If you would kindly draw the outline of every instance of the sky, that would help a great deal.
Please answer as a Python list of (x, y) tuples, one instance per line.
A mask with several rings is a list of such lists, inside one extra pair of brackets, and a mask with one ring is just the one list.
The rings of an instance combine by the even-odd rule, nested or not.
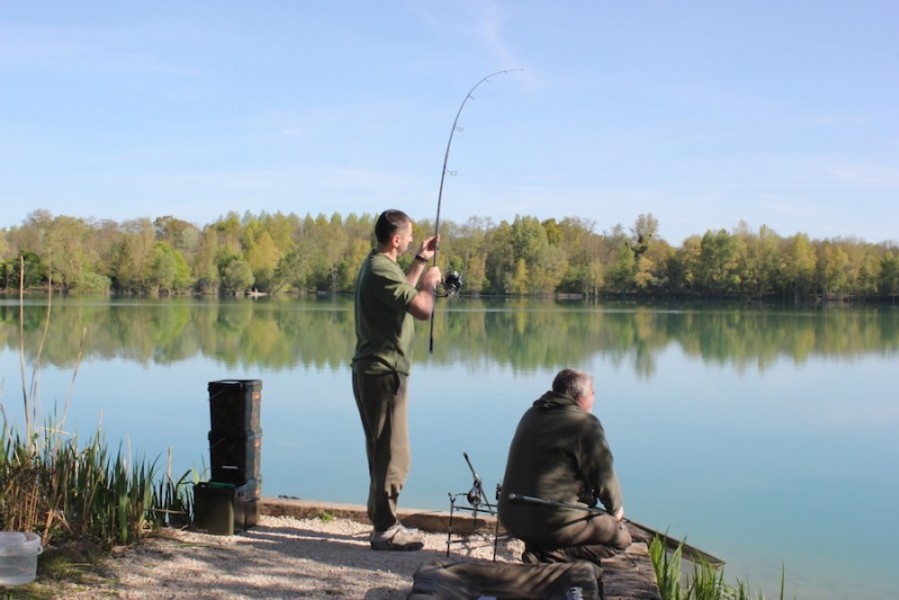
[(661, 237), (676, 246), (692, 234), (766, 226), (784, 237), (803, 232), (814, 239), (848, 238), (899, 243), (899, 8), (895, 0), (610, 1), (464, 0), (92, 2), (0, 0), (0, 228), (19, 227), (34, 210), (103, 221), (171, 216), (203, 226), (229, 213), (371, 214), (397, 207), (419, 220), (439, 218), (462, 224), (472, 217), (511, 222), (517, 216), (582, 219), (598, 232), (631, 227), (640, 214), (653, 214)]

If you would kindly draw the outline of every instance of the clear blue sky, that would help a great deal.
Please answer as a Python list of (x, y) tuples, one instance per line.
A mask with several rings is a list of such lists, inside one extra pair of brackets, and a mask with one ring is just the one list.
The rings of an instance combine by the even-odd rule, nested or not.
[(229, 212), (372, 213), (395, 206), (419, 219), (434, 218), (444, 153), (455, 114), (469, 89), (485, 75), (505, 69), (523, 69), (483, 83), (465, 106), (451, 150), (440, 218), (463, 223), (470, 215), (510, 221), (517, 215), (585, 218), (599, 231), (630, 226), (641, 212), (658, 218), (661, 236), (677, 246), (690, 234), (735, 227), (744, 219), (754, 231), (766, 224), (784, 237), (801, 231), (817, 239), (856, 236), (871, 242), (899, 239), (899, 1), (663, 1), (427, 0), (203, 2), (0, 1), (0, 228), (18, 225), (36, 208), (60, 215), (117, 220), (170, 215), (203, 225)]

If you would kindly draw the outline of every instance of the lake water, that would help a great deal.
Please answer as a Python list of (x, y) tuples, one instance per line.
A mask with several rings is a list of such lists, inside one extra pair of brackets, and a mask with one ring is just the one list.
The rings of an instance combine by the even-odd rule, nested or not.
[[(899, 405), (895, 375), (899, 348), (899, 308), (887, 306), (831, 309), (752, 308), (453, 298), (440, 302), (434, 322), (434, 353), (428, 353), (429, 323), (420, 323), (410, 391), (413, 464), (401, 506), (448, 510), (450, 493), (466, 493), (473, 480), (462, 453), (466, 451), (490, 492), (502, 476), (508, 444), (522, 411), (548, 388), (555, 372), (569, 365), (593, 372), (597, 391), (595, 413), (602, 420), (614, 452), (628, 516), (726, 560), (726, 580), (740, 579), (776, 598), (782, 567), (786, 574), (786, 598), (869, 599), (893, 597), (893, 541), (898, 539)], [(175, 474), (208, 467), (209, 380), (262, 379), (262, 494), (364, 504), (368, 489), (362, 434), (351, 391), (349, 363), (353, 348), (351, 301), (345, 298), (253, 301), (54, 299), (45, 339), (46, 301), (27, 300), (23, 316), (26, 386), (33, 385), (44, 416), (67, 403), (67, 429), (86, 439), (100, 424), (111, 447), (125, 442), (134, 453), (164, 461), (171, 447)], [(21, 424), (23, 412), (18, 303), (11, 298), (0, 302), (0, 399), (8, 419)]]

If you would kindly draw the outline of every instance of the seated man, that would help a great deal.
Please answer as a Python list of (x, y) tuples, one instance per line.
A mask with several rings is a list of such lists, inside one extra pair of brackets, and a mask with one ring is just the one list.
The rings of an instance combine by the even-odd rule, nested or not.
[[(524, 562), (565, 562), (582, 559), (597, 563), (627, 548), (631, 543), (631, 535), (623, 520), (624, 513), (620, 486), (613, 468), (613, 458), (599, 420), (590, 413), (594, 402), (593, 378), (582, 370), (564, 369), (556, 375), (552, 387), (527, 410), (520, 421), (511, 444), (498, 507), (499, 521), (510, 533), (525, 542)], [(588, 509), (601, 503), (608, 513)]]

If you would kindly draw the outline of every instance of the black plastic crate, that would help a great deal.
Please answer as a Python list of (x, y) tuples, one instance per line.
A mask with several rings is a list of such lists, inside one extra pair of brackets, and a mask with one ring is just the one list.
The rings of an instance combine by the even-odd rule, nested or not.
[(213, 381), (208, 383), (211, 423), (211, 429), (219, 434), (236, 435), (251, 432), (257, 432), (260, 428), (260, 417), (262, 381), (257, 379), (249, 380), (234, 379), (228, 380)]
[(261, 454), (261, 431), (237, 435), (230, 435), (222, 434), (216, 431), (210, 431), (208, 435), (210, 450), (211, 481), (235, 484), (239, 485), (251, 480), (260, 480)]
[(240, 485), (211, 481), (194, 484), (194, 527), (199, 530), (218, 535), (231, 535), (238, 531), (246, 530), (258, 524), (261, 506), (261, 483), (255, 479)]

